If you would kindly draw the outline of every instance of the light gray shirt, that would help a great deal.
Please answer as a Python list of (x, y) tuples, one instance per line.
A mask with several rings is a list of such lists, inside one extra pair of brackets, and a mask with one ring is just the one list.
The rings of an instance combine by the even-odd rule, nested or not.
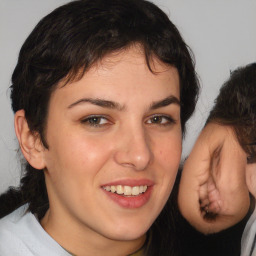
[(27, 205), (24, 205), (5, 217), (0, 220), (0, 255), (3, 256), (71, 256), (68, 252), (63, 249), (42, 227), (37, 219), (31, 212), (27, 212)]
[(241, 256), (256, 256), (256, 208), (255, 208), (253, 213), (249, 219), (246, 225), (242, 236), (241, 249)]

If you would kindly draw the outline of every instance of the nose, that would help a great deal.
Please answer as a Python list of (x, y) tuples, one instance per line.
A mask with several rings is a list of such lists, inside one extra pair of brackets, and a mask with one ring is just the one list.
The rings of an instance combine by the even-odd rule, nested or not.
[(117, 143), (117, 149), (114, 157), (116, 162), (120, 165), (127, 167), (132, 168), (138, 171), (145, 170), (150, 163), (153, 159), (153, 155), (151, 147), (150, 139), (144, 131), (142, 127), (140, 129), (128, 130), (120, 134), (119, 139)]

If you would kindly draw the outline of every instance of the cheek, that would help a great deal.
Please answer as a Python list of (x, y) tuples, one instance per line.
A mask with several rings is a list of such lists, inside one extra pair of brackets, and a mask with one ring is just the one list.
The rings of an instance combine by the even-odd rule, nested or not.
[(57, 176), (59, 174), (64, 178), (64, 172), (67, 176), (72, 175), (74, 179), (74, 173), (88, 176), (92, 174), (95, 175), (102, 165), (108, 160), (109, 156), (108, 144), (104, 143), (100, 140), (95, 140), (94, 138), (79, 136), (75, 136), (72, 134), (66, 134), (66, 136), (59, 136), (65, 139), (60, 140), (56, 139), (52, 141), (53, 147), (50, 148), (47, 158), (48, 168), (49, 171), (54, 170)]
[(179, 167), (181, 155), (182, 145), (181, 136), (176, 135), (178, 136), (173, 136), (165, 137), (158, 145), (156, 156), (157, 161), (160, 166), (162, 170), (161, 174), (163, 179), (163, 183), (166, 182), (168, 183), (168, 186), (172, 185), (176, 177), (177, 172)]
[(163, 208), (171, 193), (173, 188), (180, 162), (182, 145), (181, 147), (181, 136), (164, 136), (163, 140), (158, 140), (158, 144), (157, 151), (155, 151), (155, 164), (157, 161), (157, 165), (155, 169), (155, 177), (157, 181), (156, 199), (159, 203), (159, 209)]
[(163, 164), (167, 166), (165, 167), (172, 167), (170, 168), (178, 167), (180, 162), (182, 146), (182, 142), (181, 137), (178, 133), (177, 136), (173, 135), (168, 137), (163, 138), (161, 142), (158, 146), (158, 151), (159, 151), (158, 155), (161, 159)]

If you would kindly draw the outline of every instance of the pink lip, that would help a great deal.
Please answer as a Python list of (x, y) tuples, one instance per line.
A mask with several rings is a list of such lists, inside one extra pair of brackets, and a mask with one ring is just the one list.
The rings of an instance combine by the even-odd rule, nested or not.
[(152, 192), (153, 190), (153, 182), (149, 180), (124, 180), (120, 181), (117, 181), (102, 185), (105, 186), (109, 186), (114, 185), (112, 186), (119, 185), (136, 186), (147, 185), (148, 187), (145, 193), (143, 193), (137, 196), (130, 196), (128, 197), (126, 196), (113, 193), (107, 191), (102, 188), (103, 192), (113, 201), (123, 208), (127, 208), (132, 209), (139, 208), (146, 204), (149, 200)]

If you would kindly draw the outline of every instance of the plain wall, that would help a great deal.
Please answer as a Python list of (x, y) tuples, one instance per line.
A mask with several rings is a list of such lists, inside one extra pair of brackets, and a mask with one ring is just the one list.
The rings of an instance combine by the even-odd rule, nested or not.
[[(195, 140), (203, 126), (209, 112), (218, 93), (219, 88), (224, 81), (228, 78), (231, 71), (240, 66), (256, 61), (256, 0), (153, 0), (156, 4), (168, 14), (170, 18), (178, 28), (186, 41), (193, 51), (196, 59), (196, 69), (200, 77), (202, 89), (196, 112), (189, 122), (187, 128), (187, 134), (184, 143), (183, 156), (187, 155), (191, 149)], [(13, 123), (13, 114), (10, 107), (9, 92), (8, 88), (10, 85), (11, 75), (16, 64), (20, 47), (26, 38), (38, 21), (56, 7), (69, 1), (67, 0), (0, 0), (0, 119), (0, 193), (7, 189), (8, 186), (18, 184), (20, 177), (20, 168), (19, 155), (17, 151), (18, 147), (14, 132)]]

